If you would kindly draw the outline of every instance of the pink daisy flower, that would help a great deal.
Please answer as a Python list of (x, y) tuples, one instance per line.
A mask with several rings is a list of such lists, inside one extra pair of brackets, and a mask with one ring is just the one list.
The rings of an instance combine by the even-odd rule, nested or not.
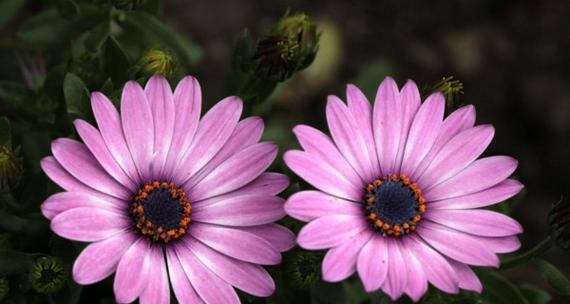
[(198, 82), (192, 77), (183, 78), (173, 93), (168, 83), (163, 77), (152, 77), (144, 89), (135, 82), (128, 82), (123, 89), (120, 115), (115, 107), (102, 93), (92, 93), (92, 107), (99, 129), (82, 120), (75, 120), (74, 125), (84, 143), (66, 138), (57, 139), (52, 144), (52, 154), (41, 161), (42, 168), (51, 179), (65, 190), (48, 198), (42, 205), (42, 212), (51, 222), (51, 229), (58, 235), (72, 240), (92, 243), (83, 250), (73, 265), (73, 279), (80, 284), (90, 284), (100, 281), (114, 273), (114, 291), (117, 302), (126, 303), (139, 299), (141, 303), (170, 303), (170, 285), (179, 303), (239, 303), (235, 287), (253, 295), (263, 297), (271, 295), (275, 288), (274, 281), (262, 266), (281, 263), (281, 253), (294, 246), (294, 237), (290, 231), (272, 222), (284, 217), (283, 200), (276, 196), (288, 186), (288, 177), (278, 173), (263, 173), (276, 157), (277, 148), (273, 143), (259, 142), (263, 129), (263, 122), (258, 116), (240, 120), (242, 101), (236, 97), (228, 97), (218, 103), (200, 120), (201, 92)]
[(295, 126), (294, 131), (304, 151), (288, 151), (284, 157), (286, 164), (298, 175), (319, 190), (297, 192), (285, 203), (285, 210), (290, 216), (309, 223), (300, 231), (296, 242), (305, 249), (329, 249), (323, 261), (322, 272), (324, 280), (333, 282), (342, 281), (357, 271), (368, 293), (380, 289), (396, 300), (404, 293), (417, 302), (425, 292), (429, 283), (448, 293), (457, 293), (460, 288), (480, 292), (483, 286), (469, 266), (500, 266), (497, 254), (515, 251), (521, 246), (516, 235), (522, 232), (521, 224), (505, 215), (480, 208), (500, 202), (517, 194), (524, 187), (518, 182), (508, 178), (517, 166), (517, 161), (507, 156), (494, 156), (477, 159), (490, 143), (494, 134), (492, 125), (474, 126), (475, 110), (471, 105), (460, 108), (444, 119), (444, 97), (438, 93), (432, 94), (422, 104), (417, 86), (410, 80), (400, 91), (392, 78), (386, 78), (380, 85), (373, 108), (359, 89), (352, 85), (347, 88), (348, 106), (335, 96), (329, 96), (326, 111), (328, 124), (333, 140), (318, 130), (304, 125)]

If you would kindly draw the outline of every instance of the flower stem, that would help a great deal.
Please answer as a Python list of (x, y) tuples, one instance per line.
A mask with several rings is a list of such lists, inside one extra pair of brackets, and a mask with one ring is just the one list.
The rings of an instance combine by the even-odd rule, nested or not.
[(526, 252), (511, 258), (502, 263), (500, 269), (503, 270), (515, 267), (531, 259), (542, 255), (553, 247), (554, 243), (550, 236), (548, 236), (534, 247)]

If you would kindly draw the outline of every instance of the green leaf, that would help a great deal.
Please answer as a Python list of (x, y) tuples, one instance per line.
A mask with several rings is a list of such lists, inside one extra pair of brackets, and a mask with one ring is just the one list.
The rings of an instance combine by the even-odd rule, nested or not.
[(18, 232), (24, 229), (28, 223), (28, 221), (27, 220), (11, 214), (4, 211), (0, 210), (0, 228), (3, 230), (10, 232)]
[(90, 31), (84, 43), (86, 49), (92, 52), (97, 52), (102, 46), (105, 41), (109, 35), (110, 29), (110, 23), (106, 20), (105, 20)]
[(130, 65), (127, 56), (121, 47), (115, 39), (111, 36), (109, 36), (106, 41), (106, 45), (104, 53), (104, 67), (106, 74), (110, 76), (112, 80), (114, 85), (121, 85), (126, 82), (129, 78), (129, 69)]
[(232, 67), (235, 71), (234, 72), (238, 71), (245, 72), (249, 71), (252, 65), (253, 42), (248, 30), (246, 28), (238, 38), (235, 44), (232, 62)]
[(373, 100), (377, 89), (381, 81), (387, 76), (393, 73), (393, 69), (389, 63), (389, 62), (381, 60), (377, 60), (366, 65), (360, 72), (354, 80), (353, 83), (358, 86), (369, 99)]
[(2, 0), (4, 1), (0, 1), (0, 27), (4, 26), (3, 25), (9, 21), (16, 15), (26, 2), (26, 0)]
[(552, 288), (559, 294), (569, 296), (570, 294), (570, 282), (562, 272), (557, 268), (553, 265), (546, 261), (541, 259), (536, 259), (534, 262), (543, 276)]
[(552, 297), (545, 291), (535, 286), (526, 284), (524, 285), (523, 285), (519, 288), (524, 297), (528, 300), (529, 303), (534, 304), (545, 304), (549, 303)]
[(529, 304), (529, 303), (516, 286), (509, 281), (503, 277), (496, 273), (486, 273), (479, 276), (484, 286), (483, 291), (481, 297), (486, 300), (490, 303), (499, 303), (522, 304)]
[(74, 29), (72, 22), (62, 18), (56, 9), (51, 9), (42, 12), (28, 19), (20, 29), (17, 35), (17, 37), (27, 42), (36, 43), (51, 43), (64, 41), (69, 38)]
[(90, 116), (89, 91), (81, 79), (75, 75), (71, 73), (67, 73), (65, 77), (64, 82), (63, 88), (64, 96), (67, 106), (67, 112), (75, 116), (83, 118), (89, 118)]
[(5, 146), (10, 148), (12, 147), (11, 130), (10, 122), (9, 122), (8, 118), (4, 117), (0, 117), (0, 146)]
[(33, 262), (33, 258), (30, 256), (24, 253), (12, 250), (0, 249), (0, 275), (12, 275), (27, 272), (29, 269)]
[(71, 20), (77, 17), (79, 13), (79, 9), (76, 3), (72, 0), (59, 0), (57, 5), (57, 9), (60, 16), (66, 19)]

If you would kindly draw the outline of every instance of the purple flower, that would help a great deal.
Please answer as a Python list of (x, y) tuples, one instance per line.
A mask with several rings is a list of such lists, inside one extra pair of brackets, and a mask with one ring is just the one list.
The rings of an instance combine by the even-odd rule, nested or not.
[(483, 286), (469, 266), (500, 266), (497, 254), (515, 251), (521, 246), (516, 235), (523, 231), (519, 223), (503, 214), (478, 208), (488, 206), (512, 197), (522, 189), (522, 184), (509, 178), (517, 166), (517, 161), (507, 156), (494, 156), (477, 159), (490, 143), (494, 134), (492, 125), (474, 126), (475, 110), (471, 105), (460, 108), (444, 119), (444, 97), (439, 93), (432, 94), (422, 104), (418, 89), (414, 82), (409, 80), (400, 91), (392, 78), (386, 78), (380, 85), (373, 108), (359, 89), (352, 85), (347, 86), (348, 106), (335, 96), (329, 96), (326, 111), (328, 124), (333, 140), (319, 130), (303, 125), (295, 126), (294, 131), (304, 151), (288, 151), (284, 157), (286, 164), (296, 173), (320, 191), (303, 191), (295, 194), (285, 203), (285, 210), (290, 216), (309, 223), (300, 231), (297, 241), (301, 247), (312, 250), (329, 248), (322, 265), (323, 279), (332, 282), (341, 281), (357, 271), (368, 293), (382, 288), (393, 300), (405, 293), (416, 302), (426, 291), (428, 282), (448, 293), (456, 293), (461, 289), (480, 292)]
[(277, 148), (273, 143), (259, 142), (263, 129), (263, 122), (258, 116), (240, 120), (242, 101), (236, 97), (228, 97), (218, 103), (200, 120), (201, 92), (196, 78), (186, 76), (173, 92), (163, 77), (152, 77), (143, 89), (135, 82), (128, 82), (123, 89), (120, 115), (115, 107), (103, 94), (96, 92), (92, 94), (92, 106), (98, 129), (81, 120), (73, 122), (83, 143), (65, 137), (52, 142), (53, 157), (49, 156), (41, 161), (42, 168), (51, 179), (65, 190), (48, 198), (42, 205), (42, 212), (51, 222), (51, 229), (60, 236), (72, 240), (92, 243), (83, 250), (73, 265), (73, 279), (80, 284), (93, 284), (115, 273), (114, 290), (116, 301), (122, 303), (131, 302), (139, 298), (141, 303), (170, 303), (170, 284), (179, 303), (238, 303), (239, 299), (233, 287), (257, 296), (270, 296), (275, 288), (274, 281), (262, 266), (281, 263), (281, 253), (294, 246), (294, 235), (282, 226), (272, 223), (284, 217), (283, 200), (276, 195), (288, 186), (288, 177), (278, 173), (264, 173), (276, 156)]

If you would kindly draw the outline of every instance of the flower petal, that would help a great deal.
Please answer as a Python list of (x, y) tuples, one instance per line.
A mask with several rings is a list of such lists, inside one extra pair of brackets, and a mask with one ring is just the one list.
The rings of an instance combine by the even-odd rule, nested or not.
[(409, 174), (410, 173), (403, 172), (400, 167), (402, 163), (406, 146), (406, 142), (408, 141), (409, 134), (412, 123), (421, 104), (421, 99), (418, 87), (413, 80), (408, 80), (401, 90), (400, 95), (402, 106), (402, 117), (401, 136), (400, 144), (396, 158), (396, 163), (397, 169), (403, 173)]
[(373, 110), (373, 127), (374, 139), (378, 156), (381, 172), (385, 175), (395, 174), (397, 153), (400, 147), (401, 135), (401, 128), (403, 121), (402, 105), (400, 99), (400, 94), (396, 83), (391, 77), (386, 77), (379, 86)]
[(280, 252), (288, 251), (296, 245), (295, 235), (291, 231), (285, 227), (278, 224), (272, 223), (261, 225), (256, 226), (242, 227), (240, 229), (251, 233), (256, 235), (264, 239), (268, 242), (277, 250)]
[(271, 196), (264, 194), (247, 194), (245, 195), (233, 196), (220, 200), (217, 203), (208, 205), (203, 209), (199, 203), (193, 206), (192, 219), (199, 222), (203, 222), (221, 225), (234, 226), (253, 226), (270, 223), (278, 220), (285, 216), (285, 212), (283, 209), (284, 200), (279, 197)]
[(149, 242), (144, 238), (140, 238), (133, 244), (132, 244), (120, 260), (117, 268), (113, 286), (116, 302), (123, 303), (129, 303), (134, 301), (143, 291), (149, 280), (150, 268), (159, 265), (151, 265), (151, 249), (149, 246)]
[(191, 187), (199, 183), (202, 179), (206, 177), (221, 164), (233, 155), (247, 147), (258, 142), (261, 137), (264, 128), (262, 119), (258, 117), (249, 117), (239, 122), (236, 127), (233, 133), (228, 140), (220, 150), (198, 173), (194, 175), (188, 180), (187, 185)]
[(152, 76), (147, 82), (144, 91), (148, 101), (154, 124), (154, 155), (152, 168), (154, 169), (152, 173), (153, 179), (163, 178), (162, 174), (173, 138), (175, 122), (175, 107), (173, 93), (167, 80), (162, 76)]
[(360, 187), (364, 182), (362, 179), (342, 155), (330, 138), (319, 130), (305, 125), (297, 125), (293, 130), (303, 150), (319, 161), (327, 164), (342, 174), (349, 183), (356, 187)]
[(476, 161), (460, 173), (426, 191), (424, 195), (428, 201), (452, 198), (466, 195), (478, 192), (494, 186), (503, 181), (514, 172), (518, 164), (516, 160), (510, 157), (504, 156), (493, 156), (491, 157), (483, 158)]
[(508, 179), (490, 188), (478, 192), (463, 196), (436, 201), (429, 201), (429, 208), (434, 210), (439, 209), (470, 209), (484, 207), (507, 200), (520, 192), (524, 186), (519, 181)]
[(171, 285), (177, 300), (179, 304), (191, 304), (198, 303), (201, 301), (199, 297), (194, 289), (184, 271), (176, 253), (173, 248), (168, 248), (166, 252), (168, 271), (169, 276)]
[(523, 228), (518, 222), (503, 214), (488, 210), (429, 210), (425, 215), (425, 217), (437, 223), (466, 233), (484, 236), (497, 237), (514, 235), (522, 232)]
[(479, 293), (482, 291), (483, 287), (480, 281), (476, 275), (470, 267), (462, 263), (460, 263), (451, 259), (447, 259), (449, 263), (457, 274), (459, 282), (459, 288), (472, 291)]
[(131, 223), (130, 219), (122, 214), (101, 208), (87, 207), (79, 207), (63, 212), (54, 217), (51, 222), (50, 227), (57, 235), (69, 239), (79, 241), (89, 242), (102, 240), (110, 237), (126, 229)]
[(292, 150), (286, 152), (283, 157), (284, 161), (290, 169), (306, 181), (318, 189), (329, 194), (343, 198), (355, 201), (361, 200), (364, 193), (364, 186), (360, 189), (347, 180), (346, 176), (329, 165), (321, 161), (316, 157), (306, 152)]
[(305, 249), (324, 249), (338, 246), (347, 241), (362, 231), (368, 228), (368, 224), (363, 216), (336, 215), (319, 217), (303, 227), (299, 233), (297, 241), (300, 246)]
[(143, 180), (147, 180), (151, 178), (151, 166), (154, 156), (154, 125), (152, 113), (146, 96), (141, 86), (136, 81), (129, 81), (124, 86), (121, 98), (121, 120), (125, 139), (134, 162), (140, 175)]
[(194, 174), (204, 167), (220, 150), (230, 137), (236, 127), (243, 108), (243, 102), (237, 97), (228, 97), (219, 102), (207, 112), (200, 122), (192, 143), (188, 150), (181, 159), (173, 176), (173, 179), (176, 184), (183, 184)]
[(355, 170), (359, 174), (363, 180), (373, 180), (376, 176), (371, 163), (367, 145), (357, 126), (356, 122), (345, 104), (337, 97), (330, 95), (326, 107), (326, 113), (328, 126), (334, 141), (339, 150), (347, 161)]
[(426, 170), (424, 175), (419, 178), (417, 182), (423, 190), (427, 190), (436, 185), (456, 175), (472, 163), (476, 159), (480, 156), (490, 143), (494, 135), (494, 128), (489, 125), (482, 125), (464, 131), (460, 133), (448, 142), (434, 158)]
[(467, 129), (472, 128), (475, 122), (475, 109), (471, 104), (458, 109), (449, 115), (443, 122), (441, 126), (440, 131), (434, 143), (429, 152), (420, 163), (413, 171), (413, 173), (407, 173), (412, 180), (416, 180), (424, 173), (427, 166), (431, 163), (433, 159), (449, 141), (459, 133)]
[(418, 227), (417, 233), (429, 244), (443, 254), (460, 262), (471, 265), (482, 266), (488, 266), (499, 267), (499, 259), (490, 249), (486, 244), (469, 235), (429, 221), (424, 219)]
[(208, 246), (228, 256), (247, 262), (264, 265), (275, 265), (281, 263), (281, 254), (271, 244), (262, 238), (252, 233), (239, 229), (235, 229), (221, 226), (198, 223), (194, 223), (189, 231), (192, 236)]
[(381, 176), (380, 169), (376, 152), (374, 142), (372, 127), (372, 108), (368, 100), (361, 90), (356, 87), (355, 85), (349, 84), (346, 92), (348, 108), (355, 122), (357, 127), (365, 142), (367, 150), (373, 176)]
[(201, 90), (198, 82), (193, 76), (185, 76), (178, 84), (175, 90), (174, 95), (175, 114), (173, 135), (167, 158), (164, 167), (164, 176), (171, 176), (174, 169), (179, 160), (188, 149), (193, 141), (200, 118), (202, 102), (201, 99)]
[(205, 266), (184, 244), (176, 245), (175, 246), (176, 253), (185, 273), (193, 287), (200, 297), (205, 303), (232, 303), (239, 304), (240, 302), (239, 298), (231, 285), (219, 277)]
[(98, 127), (107, 147), (120, 167), (126, 172), (133, 181), (140, 182), (140, 178), (125, 139), (120, 116), (117, 110), (111, 101), (106, 96), (99, 92), (93, 92), (91, 98), (92, 104), (92, 108)]
[(118, 164), (111, 153), (108, 149), (99, 131), (83, 120), (78, 119), (73, 122), (79, 135), (89, 150), (108, 174), (112, 176), (116, 181), (132, 191), (137, 191), (137, 186), (133, 180), (128, 176)]
[(168, 275), (166, 267), (166, 264), (161, 246), (154, 246), (150, 248), (149, 258), (151, 266), (148, 275), (148, 280), (146, 286), (140, 295), (139, 302), (141, 304), (170, 304), (170, 289)]
[(73, 265), (73, 277), (74, 281), (82, 285), (92, 284), (100, 281), (111, 275), (116, 269), (120, 259), (123, 255), (136, 239), (134, 234), (127, 230), (126, 232), (118, 234), (107, 239), (94, 243), (88, 245), (78, 256)]
[(287, 175), (279, 173), (271, 172), (264, 172), (259, 176), (248, 184), (237, 190), (230, 193), (235, 195), (240, 194), (250, 194), (254, 193), (263, 194), (276, 195), (284, 191), (289, 185), (289, 179)]
[(441, 93), (434, 93), (428, 97), (419, 109), (412, 122), (405, 146), (402, 162), (401, 172), (405, 174), (413, 172), (428, 153), (432, 147), (436, 139), (441, 127), (443, 119), (445, 103), (445, 99)]
[(362, 215), (364, 211), (363, 207), (356, 203), (331, 196), (319, 191), (302, 191), (294, 194), (286, 201), (284, 208), (288, 215), (299, 220), (307, 222), (320, 217), (330, 215)]
[(387, 293), (392, 300), (395, 300), (403, 294), (406, 288), (407, 280), (407, 273), (406, 262), (400, 248), (400, 240), (393, 239), (386, 242), (387, 246), (388, 256), (387, 260), (388, 264), (388, 272), (385, 280), (382, 286), (383, 291)]
[(57, 161), (69, 173), (84, 184), (94, 189), (121, 199), (131, 199), (131, 192), (125, 188), (110, 176), (107, 173), (99, 164), (88, 149), (82, 143), (66, 138), (59, 138), (52, 142), (52, 151)]
[(428, 288), (427, 279), (426, 275), (420, 262), (415, 256), (413, 252), (407, 246), (403, 245), (400, 249), (404, 259), (406, 261), (407, 275), (407, 282), (405, 292), (414, 302), (418, 302), (421, 297), (426, 293)]
[(275, 289), (275, 285), (270, 275), (260, 266), (245, 262), (240, 261), (219, 253), (206, 246), (195, 239), (185, 238), (183, 240), (185, 244), (196, 256), (202, 263), (221, 278), (232, 285), (246, 292), (256, 296), (266, 297), (272, 294)]
[(497, 237), (482, 237), (476, 236), (474, 237), (483, 243), (488, 247), (494, 252), (499, 253), (508, 253), (513, 252), (520, 249), (521, 245), (520, 241), (517, 236)]
[(88, 193), (74, 192), (69, 192), (60, 192), (52, 195), (42, 203), (41, 208), (42, 213), (46, 218), (51, 219), (57, 215), (68, 210), (81, 207), (100, 208), (119, 213), (123, 212), (127, 203), (115, 198), (109, 197), (109, 199), (101, 199), (100, 197), (94, 196)]
[(233, 191), (247, 184), (252, 181), (264, 172), (274, 160), (277, 154), (277, 145), (266, 142), (252, 145), (231, 156), (217, 167), (194, 187), (190, 189), (189, 198), (193, 201), (198, 201)]
[(404, 246), (410, 250), (420, 263), (428, 281), (432, 283), (437, 288), (448, 293), (454, 294), (459, 292), (458, 283), (458, 278), (453, 268), (449, 265), (448, 260), (441, 256), (442, 255), (434, 250), (421, 239), (414, 235), (411, 235), (403, 240)]
[(366, 292), (373, 292), (380, 288), (386, 279), (388, 271), (389, 260), (387, 240), (381, 235), (374, 233), (371, 239), (363, 246), (358, 255), (358, 258), (356, 266), (360, 277), (363, 283)]
[(339, 282), (349, 277), (355, 272), (357, 261), (363, 246), (368, 242), (373, 235), (372, 230), (365, 230), (337, 247), (331, 248), (324, 257), (322, 265), (322, 273), (324, 281), (333, 282)]

